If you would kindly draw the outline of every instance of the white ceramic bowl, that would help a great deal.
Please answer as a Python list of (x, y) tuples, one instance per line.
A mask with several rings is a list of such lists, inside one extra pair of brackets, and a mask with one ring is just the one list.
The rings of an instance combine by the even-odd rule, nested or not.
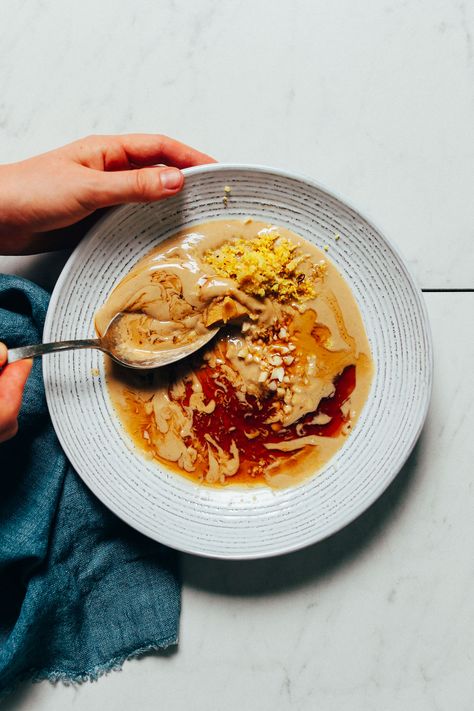
[[(265, 487), (247, 488), (231, 486), (219, 489), (203, 488), (145, 459), (127, 438), (110, 402), (104, 382), (103, 357), (96, 351), (79, 351), (45, 356), (43, 365), (47, 397), (52, 419), (61, 444), (77, 472), (100, 500), (126, 522), (150, 537), (181, 550), (213, 557), (241, 559), (264, 557), (292, 551), (325, 538), (356, 518), (384, 491), (407, 459), (420, 433), (428, 408), (432, 376), (432, 346), (423, 300), (398, 253), (370, 222), (314, 181), (277, 170), (258, 166), (218, 164), (186, 170), (186, 186), (181, 195), (160, 203), (124, 206), (115, 210), (96, 225), (71, 256), (53, 292), (45, 326), (44, 341), (93, 337), (93, 315), (116, 283), (159, 241), (183, 227), (208, 220), (252, 216), (290, 228), (319, 247), (330, 244), (329, 256), (351, 285), (367, 330), (376, 369), (371, 392), (360, 419), (344, 446), (321, 471), (296, 487), (278, 492)], [(232, 189), (228, 207), (223, 206), (223, 187), (228, 184)]]

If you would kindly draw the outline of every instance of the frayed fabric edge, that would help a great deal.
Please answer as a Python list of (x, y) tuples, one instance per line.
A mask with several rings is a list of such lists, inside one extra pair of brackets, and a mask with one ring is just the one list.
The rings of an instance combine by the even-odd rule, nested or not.
[(16, 679), (14, 684), (8, 688), (0, 691), (0, 701), (13, 692), (19, 684), (29, 680), (34, 683), (38, 683), (47, 680), (53, 684), (61, 683), (66, 686), (73, 686), (88, 682), (93, 682), (113, 671), (121, 671), (125, 662), (145, 655), (153, 652), (166, 650), (178, 644), (178, 639), (176, 635), (165, 639), (158, 643), (152, 642), (133, 649), (123, 654), (116, 656), (89, 669), (81, 671), (55, 669), (29, 670)]

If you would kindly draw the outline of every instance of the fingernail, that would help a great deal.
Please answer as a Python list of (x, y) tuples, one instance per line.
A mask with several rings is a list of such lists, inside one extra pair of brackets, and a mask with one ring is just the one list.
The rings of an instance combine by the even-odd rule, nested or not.
[(180, 187), (182, 183), (183, 179), (182, 173), (177, 169), (172, 168), (164, 170), (160, 173), (161, 184), (163, 188), (169, 190), (174, 190)]

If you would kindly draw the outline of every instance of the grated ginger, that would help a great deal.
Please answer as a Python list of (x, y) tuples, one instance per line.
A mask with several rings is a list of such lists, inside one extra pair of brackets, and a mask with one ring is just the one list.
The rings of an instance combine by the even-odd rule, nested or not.
[(307, 259), (305, 255), (296, 256), (297, 245), (273, 230), (260, 232), (254, 238), (239, 238), (216, 249), (208, 251), (204, 256), (205, 262), (214, 268), (218, 275), (235, 280), (240, 288), (247, 293), (255, 296), (276, 298), (279, 302), (302, 301), (315, 297), (314, 283), (299, 266)]

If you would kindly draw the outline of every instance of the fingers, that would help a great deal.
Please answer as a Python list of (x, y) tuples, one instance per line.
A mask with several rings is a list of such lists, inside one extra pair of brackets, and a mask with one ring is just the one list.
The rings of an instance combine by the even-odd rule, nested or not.
[(7, 347), (1, 341), (0, 344), (0, 368), (2, 368), (6, 362), (7, 358)]
[[(24, 386), (32, 368), (32, 359), (20, 361), (7, 365), (0, 374), (0, 442), (5, 441), (16, 434), (18, 427), (17, 421), (18, 415), (21, 405)], [(0, 359), (2, 354), (2, 349), (0, 349)]]
[(184, 168), (216, 162), (213, 158), (187, 145), (166, 136), (151, 134), (126, 134), (113, 136), (92, 136), (81, 140), (72, 145), (77, 147), (81, 155), (80, 162), (93, 168), (108, 171), (113, 171), (160, 164), (164, 164), (180, 168)]
[(113, 172), (96, 173), (96, 180), (92, 196), (93, 203), (92, 207), (96, 208), (109, 206), (129, 202), (149, 202), (159, 200), (173, 195), (180, 191), (184, 183), (184, 177), (178, 168), (160, 168), (156, 167)]
[(6, 413), (16, 417), (20, 408), (24, 386), (32, 368), (32, 360), (28, 359), (15, 362), (7, 365), (2, 372), (0, 376), (0, 412), (2, 416)]

